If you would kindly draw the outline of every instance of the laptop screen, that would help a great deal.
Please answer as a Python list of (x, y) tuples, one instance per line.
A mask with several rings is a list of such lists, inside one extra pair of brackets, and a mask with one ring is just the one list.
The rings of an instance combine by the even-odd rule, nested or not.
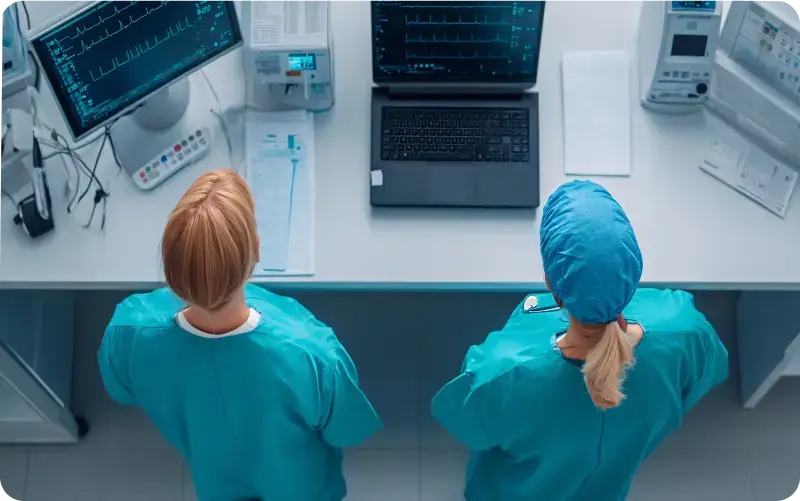
[(373, 78), (376, 83), (417, 82), (536, 83), (545, 2), (525, 1), (372, 1), (373, 57)]

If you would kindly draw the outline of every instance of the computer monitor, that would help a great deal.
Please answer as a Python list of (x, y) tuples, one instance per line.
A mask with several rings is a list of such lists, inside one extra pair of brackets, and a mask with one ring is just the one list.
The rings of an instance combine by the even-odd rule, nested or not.
[(33, 36), (30, 42), (72, 135), (77, 140), (134, 109), (155, 93), (235, 48), (243, 42), (233, 2), (178, 1), (142, 2), (101, 1), (93, 3)]
[(209, 107), (201, 106), (207, 115), (201, 118), (195, 108), (191, 114), (192, 122), (183, 119), (189, 104), (190, 86), (186, 76), (242, 44), (242, 36), (233, 2), (181, 1), (101, 1), (82, 7), (31, 37), (31, 45), (75, 141), (104, 126), (117, 160), (141, 190), (150, 190), (161, 184), (175, 173), (205, 156), (212, 146), (211, 129), (206, 123), (214, 120)]
[(525, 1), (472, 1), (450, 2), (412, 1), (372, 1), (373, 57), (373, 77), (376, 83), (387, 82), (435, 82), (536, 83), (545, 2)]

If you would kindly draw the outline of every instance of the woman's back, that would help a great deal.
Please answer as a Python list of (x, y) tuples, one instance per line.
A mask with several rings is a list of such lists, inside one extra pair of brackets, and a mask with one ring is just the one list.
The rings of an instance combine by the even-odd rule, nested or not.
[(128, 298), (118, 308), (108, 330), (99, 356), (105, 383), (116, 400), (142, 408), (166, 438), (183, 454), (190, 468), (199, 498), (204, 501), (241, 499), (339, 501), (346, 495), (339, 448), (356, 444), (375, 432), (380, 423), (358, 387), (354, 367), (333, 333), (293, 299), (277, 296), (253, 285), (245, 288), (247, 304), (260, 314), (260, 321), (251, 331), (231, 335), (203, 337), (178, 327), (175, 317), (186, 305), (167, 289)]
[(563, 357), (555, 338), (566, 331), (569, 321), (550, 295), (541, 295), (535, 312), (524, 312), (520, 305), (502, 330), (491, 334), (483, 345), (470, 348), (462, 375), (443, 388), (432, 404), (435, 417), (473, 452), (468, 469), (466, 496), (468, 501), (547, 499), (551, 501), (615, 501), (625, 499), (638, 465), (681, 423), (682, 415), (712, 387), (727, 377), (727, 354), (709, 323), (694, 307), (692, 297), (683, 291), (638, 290), (623, 314), (629, 322), (640, 325), (645, 333), (633, 352), (636, 359), (623, 387), (627, 397), (619, 407), (604, 411), (597, 408), (587, 393), (581, 362)]

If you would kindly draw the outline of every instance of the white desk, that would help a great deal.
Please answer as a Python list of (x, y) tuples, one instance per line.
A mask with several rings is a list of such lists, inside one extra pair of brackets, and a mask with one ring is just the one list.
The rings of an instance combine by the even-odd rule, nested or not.
[[(267, 279), (277, 284), (304, 287), (502, 289), (526, 289), (543, 284), (538, 244), (538, 215), (531, 212), (456, 210), (371, 210), (369, 203), (369, 113), (371, 80), (369, 3), (363, 2), (333, 2), (332, 28), (335, 39), (336, 106), (317, 122), (317, 273), (314, 277)], [(664, 118), (648, 114), (637, 105), (633, 106), (633, 175), (629, 178), (600, 180), (622, 204), (632, 220), (645, 257), (644, 283), (672, 286), (735, 289), (800, 289), (800, 208), (796, 199), (783, 221), (701, 172), (697, 167), (711, 139), (707, 117)], [(85, 230), (64, 211), (60, 162), (52, 159), (48, 169), (54, 194), (55, 233), (33, 242), (8, 221), (13, 207), (4, 200), (0, 242), (0, 286), (34, 288), (147, 288), (162, 282), (158, 243), (169, 211), (194, 178), (202, 172), (228, 165), (227, 150), (220, 134), (214, 149), (204, 161), (190, 168), (150, 194), (137, 191), (123, 173), (119, 177), (107, 151), (99, 173), (110, 191), (106, 231)], [(569, 179), (563, 174), (563, 140), (560, 83), (560, 55), (566, 49), (633, 49), (640, 5), (626, 2), (576, 3), (550, 2), (547, 6), (539, 74), (541, 173), (542, 202), (560, 184)], [(242, 101), (241, 71), (239, 51), (206, 68), (225, 104)], [(203, 78), (195, 74), (188, 118), (206, 115), (210, 100)], [(62, 126), (48, 93), (46, 121)], [(83, 158), (93, 158), (89, 148)]]

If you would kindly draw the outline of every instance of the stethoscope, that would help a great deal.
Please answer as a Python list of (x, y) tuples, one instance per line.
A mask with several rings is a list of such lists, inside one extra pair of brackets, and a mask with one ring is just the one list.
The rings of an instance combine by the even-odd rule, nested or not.
[(539, 300), (536, 294), (530, 294), (523, 299), (522, 308), (522, 312), (526, 314), (551, 312), (561, 310), (561, 306), (557, 305), (552, 306), (538, 309), (539, 304)]

